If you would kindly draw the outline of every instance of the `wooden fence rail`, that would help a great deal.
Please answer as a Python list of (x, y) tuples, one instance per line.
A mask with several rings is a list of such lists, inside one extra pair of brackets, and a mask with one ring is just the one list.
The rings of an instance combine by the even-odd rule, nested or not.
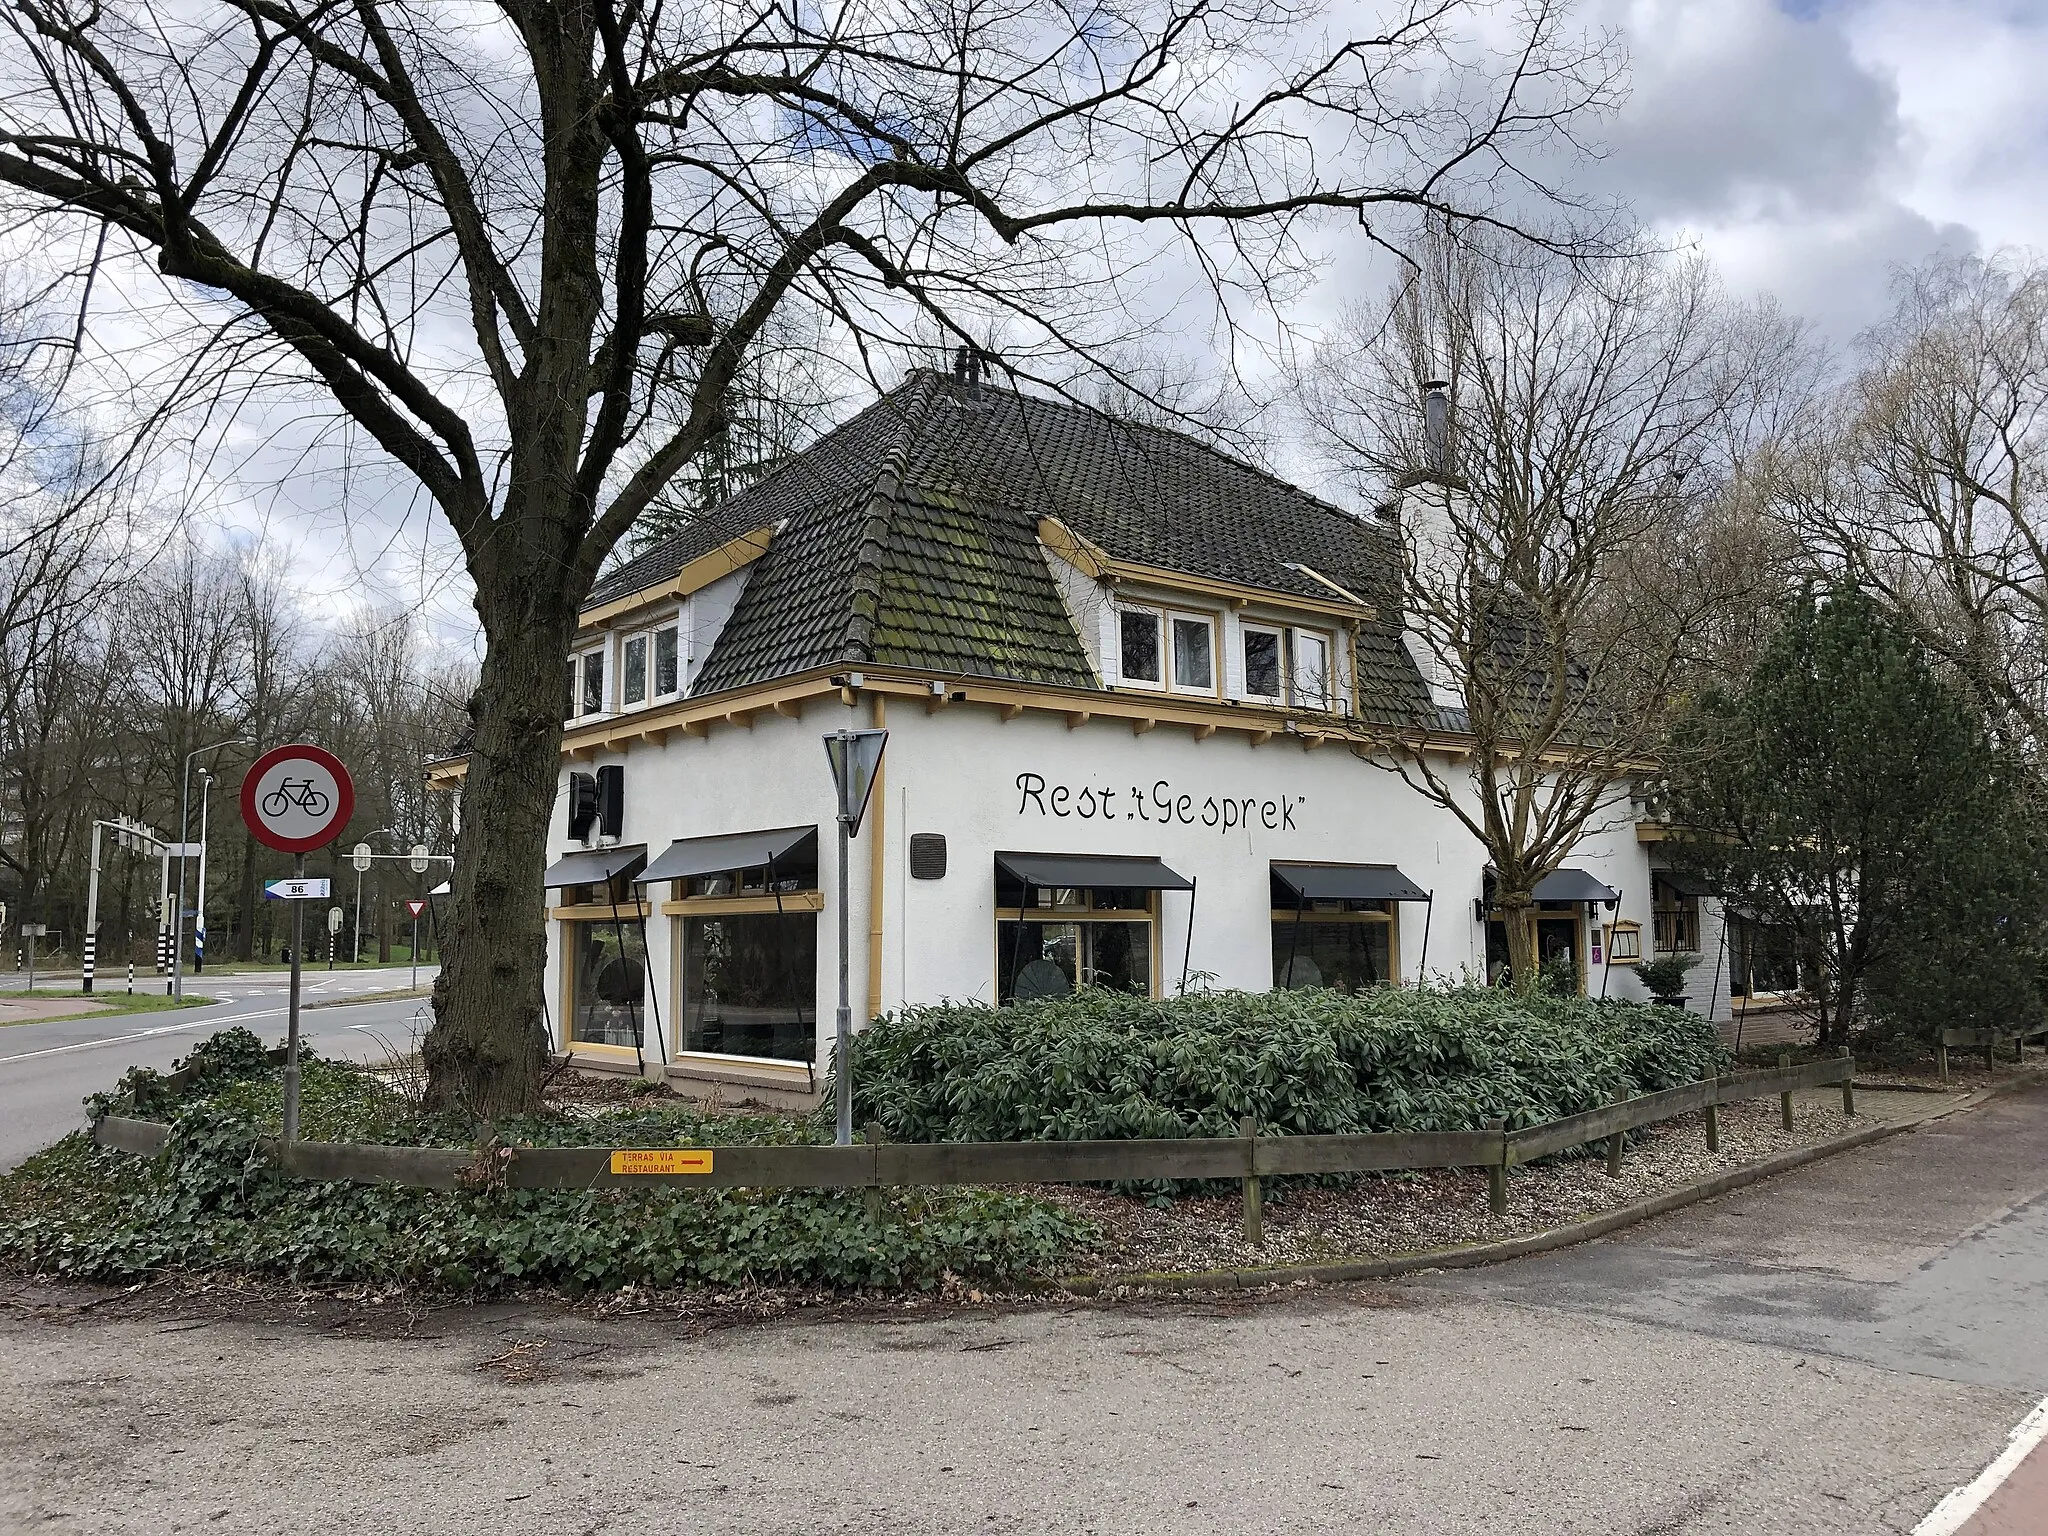
[[(1507, 1168), (1572, 1148), (1607, 1141), (1610, 1172), (1616, 1172), (1627, 1131), (1704, 1110), (1709, 1148), (1718, 1148), (1718, 1105), (1777, 1094), (1789, 1124), (1793, 1091), (1840, 1084), (1845, 1112), (1853, 1115), (1853, 1062), (1844, 1057), (1725, 1076), (1625, 1100), (1540, 1126), (1482, 1131), (994, 1143), (867, 1143), (851, 1146), (718, 1146), (701, 1149), (501, 1146), (488, 1151), (265, 1139), (263, 1149), (296, 1178), (452, 1189), (489, 1182), (513, 1188), (566, 1189), (675, 1183), (714, 1187), (843, 1189), (967, 1184), (1096, 1183), (1203, 1179), (1238, 1180), (1244, 1186), (1246, 1235), (1262, 1231), (1261, 1181), (1264, 1177), (1443, 1168), (1487, 1168), (1493, 1210), (1505, 1211)], [(108, 1115), (93, 1125), (97, 1143), (144, 1156), (161, 1152), (171, 1132), (163, 1123)]]

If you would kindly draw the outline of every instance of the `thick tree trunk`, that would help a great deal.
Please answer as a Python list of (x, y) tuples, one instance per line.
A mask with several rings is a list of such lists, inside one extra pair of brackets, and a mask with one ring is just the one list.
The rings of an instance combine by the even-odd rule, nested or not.
[(507, 578), (502, 565), (479, 583), (477, 602), (489, 642), (472, 706), (473, 738), (464, 782), (442, 964), (434, 989), (435, 1023), (423, 1046), (429, 1107), (468, 1115), (480, 1123), (536, 1108), (549, 1052), (544, 991), (545, 899), (541, 884), (549, 819), (556, 797), (562, 724), (562, 669), (575, 633), (576, 594), (562, 590), (560, 571)]
[(1498, 899), (1508, 946), (1510, 974), (1517, 991), (1526, 993), (1535, 986), (1540, 975), (1540, 963), (1537, 952), (1533, 902), (1527, 894), (1503, 892)]

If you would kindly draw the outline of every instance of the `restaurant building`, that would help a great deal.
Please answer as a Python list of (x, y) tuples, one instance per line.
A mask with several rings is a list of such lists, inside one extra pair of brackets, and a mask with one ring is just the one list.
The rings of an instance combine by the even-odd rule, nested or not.
[[(548, 873), (551, 1028), (579, 1064), (668, 1073), (684, 1088), (804, 1097), (828, 1063), (837, 987), (837, 802), (821, 736), (843, 728), (888, 730), (887, 749), (848, 870), (854, 1019), (943, 998), (1001, 1003), (1096, 984), (1162, 997), (1185, 987), (1363, 986), (1493, 974), (1506, 956), (1480, 845), (1362, 744), (1376, 727), (1404, 726), (1454, 756), (1468, 747), (1433, 698), (1402, 629), (1398, 514), (1353, 515), (1184, 436), (957, 375), (924, 371), (671, 541), (621, 566), (593, 591), (565, 675), (564, 763)], [(1586, 991), (1640, 997), (1630, 964), (1661, 946), (1721, 943), (1715, 904), (1653, 866), (1625, 803), (1538, 891), (1541, 952), (1569, 957)], [(1698, 1003), (1725, 1014), (1729, 979), (1701, 967)]]

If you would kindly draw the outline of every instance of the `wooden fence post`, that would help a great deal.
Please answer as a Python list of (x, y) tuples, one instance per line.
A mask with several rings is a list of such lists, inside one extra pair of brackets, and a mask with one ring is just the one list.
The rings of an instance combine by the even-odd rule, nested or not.
[(1843, 1112), (1845, 1116), (1854, 1117), (1856, 1113), (1854, 1098), (1853, 1069), (1853, 1059), (1848, 1049), (1844, 1047), (1841, 1052), (1841, 1059), (1847, 1064), (1848, 1074), (1842, 1079), (1842, 1092)]
[(1485, 1122), (1483, 1129), (1501, 1132), (1500, 1160), (1488, 1166), (1489, 1192), (1489, 1211), (1496, 1217), (1505, 1215), (1507, 1207), (1507, 1178), (1505, 1133), (1506, 1119), (1494, 1119)]
[(1710, 1104), (1704, 1107), (1706, 1146), (1709, 1153), (1718, 1153), (1720, 1145), (1720, 1130), (1718, 1120), (1718, 1104)]
[(1240, 1136), (1247, 1141), (1246, 1175), (1243, 1181), (1243, 1241), (1254, 1246), (1263, 1246), (1263, 1216), (1261, 1182), (1256, 1172), (1256, 1119), (1246, 1115), (1240, 1122)]
[[(883, 1217), (883, 1194), (879, 1185), (871, 1184), (863, 1190), (867, 1217), (871, 1224), (879, 1226)], [(879, 1123), (871, 1122), (864, 1127), (863, 1138), (869, 1146), (879, 1146), (884, 1139)]]
[(1938, 1057), (1941, 1083), (1945, 1086), (1949, 1085), (1950, 1080), (1949, 1052), (1945, 1035), (1938, 1046)]
[[(1626, 1134), (1625, 1130), (1619, 1130), (1609, 1137), (1607, 1156), (1607, 1173), (1612, 1177), (1620, 1176)], [(1625, 1102), (1626, 1095), (1618, 1092), (1612, 1102), (1618, 1104)]]
[[(1785, 1131), (1790, 1132), (1794, 1129), (1793, 1095), (1789, 1090), (1781, 1094), (1781, 1116), (1782, 1126)], [(1789, 1070), (1792, 1065), (1792, 1058), (1788, 1052), (1779, 1056), (1779, 1066), (1781, 1070)]]

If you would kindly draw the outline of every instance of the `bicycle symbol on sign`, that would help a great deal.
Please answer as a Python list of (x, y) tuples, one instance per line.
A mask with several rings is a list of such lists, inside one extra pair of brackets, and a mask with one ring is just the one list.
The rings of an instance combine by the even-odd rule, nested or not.
[(295, 807), (315, 817), (325, 816), (329, 808), (330, 802), (326, 793), (316, 787), (313, 778), (297, 779), (286, 778), (261, 799), (261, 813), (268, 818), (278, 818)]

